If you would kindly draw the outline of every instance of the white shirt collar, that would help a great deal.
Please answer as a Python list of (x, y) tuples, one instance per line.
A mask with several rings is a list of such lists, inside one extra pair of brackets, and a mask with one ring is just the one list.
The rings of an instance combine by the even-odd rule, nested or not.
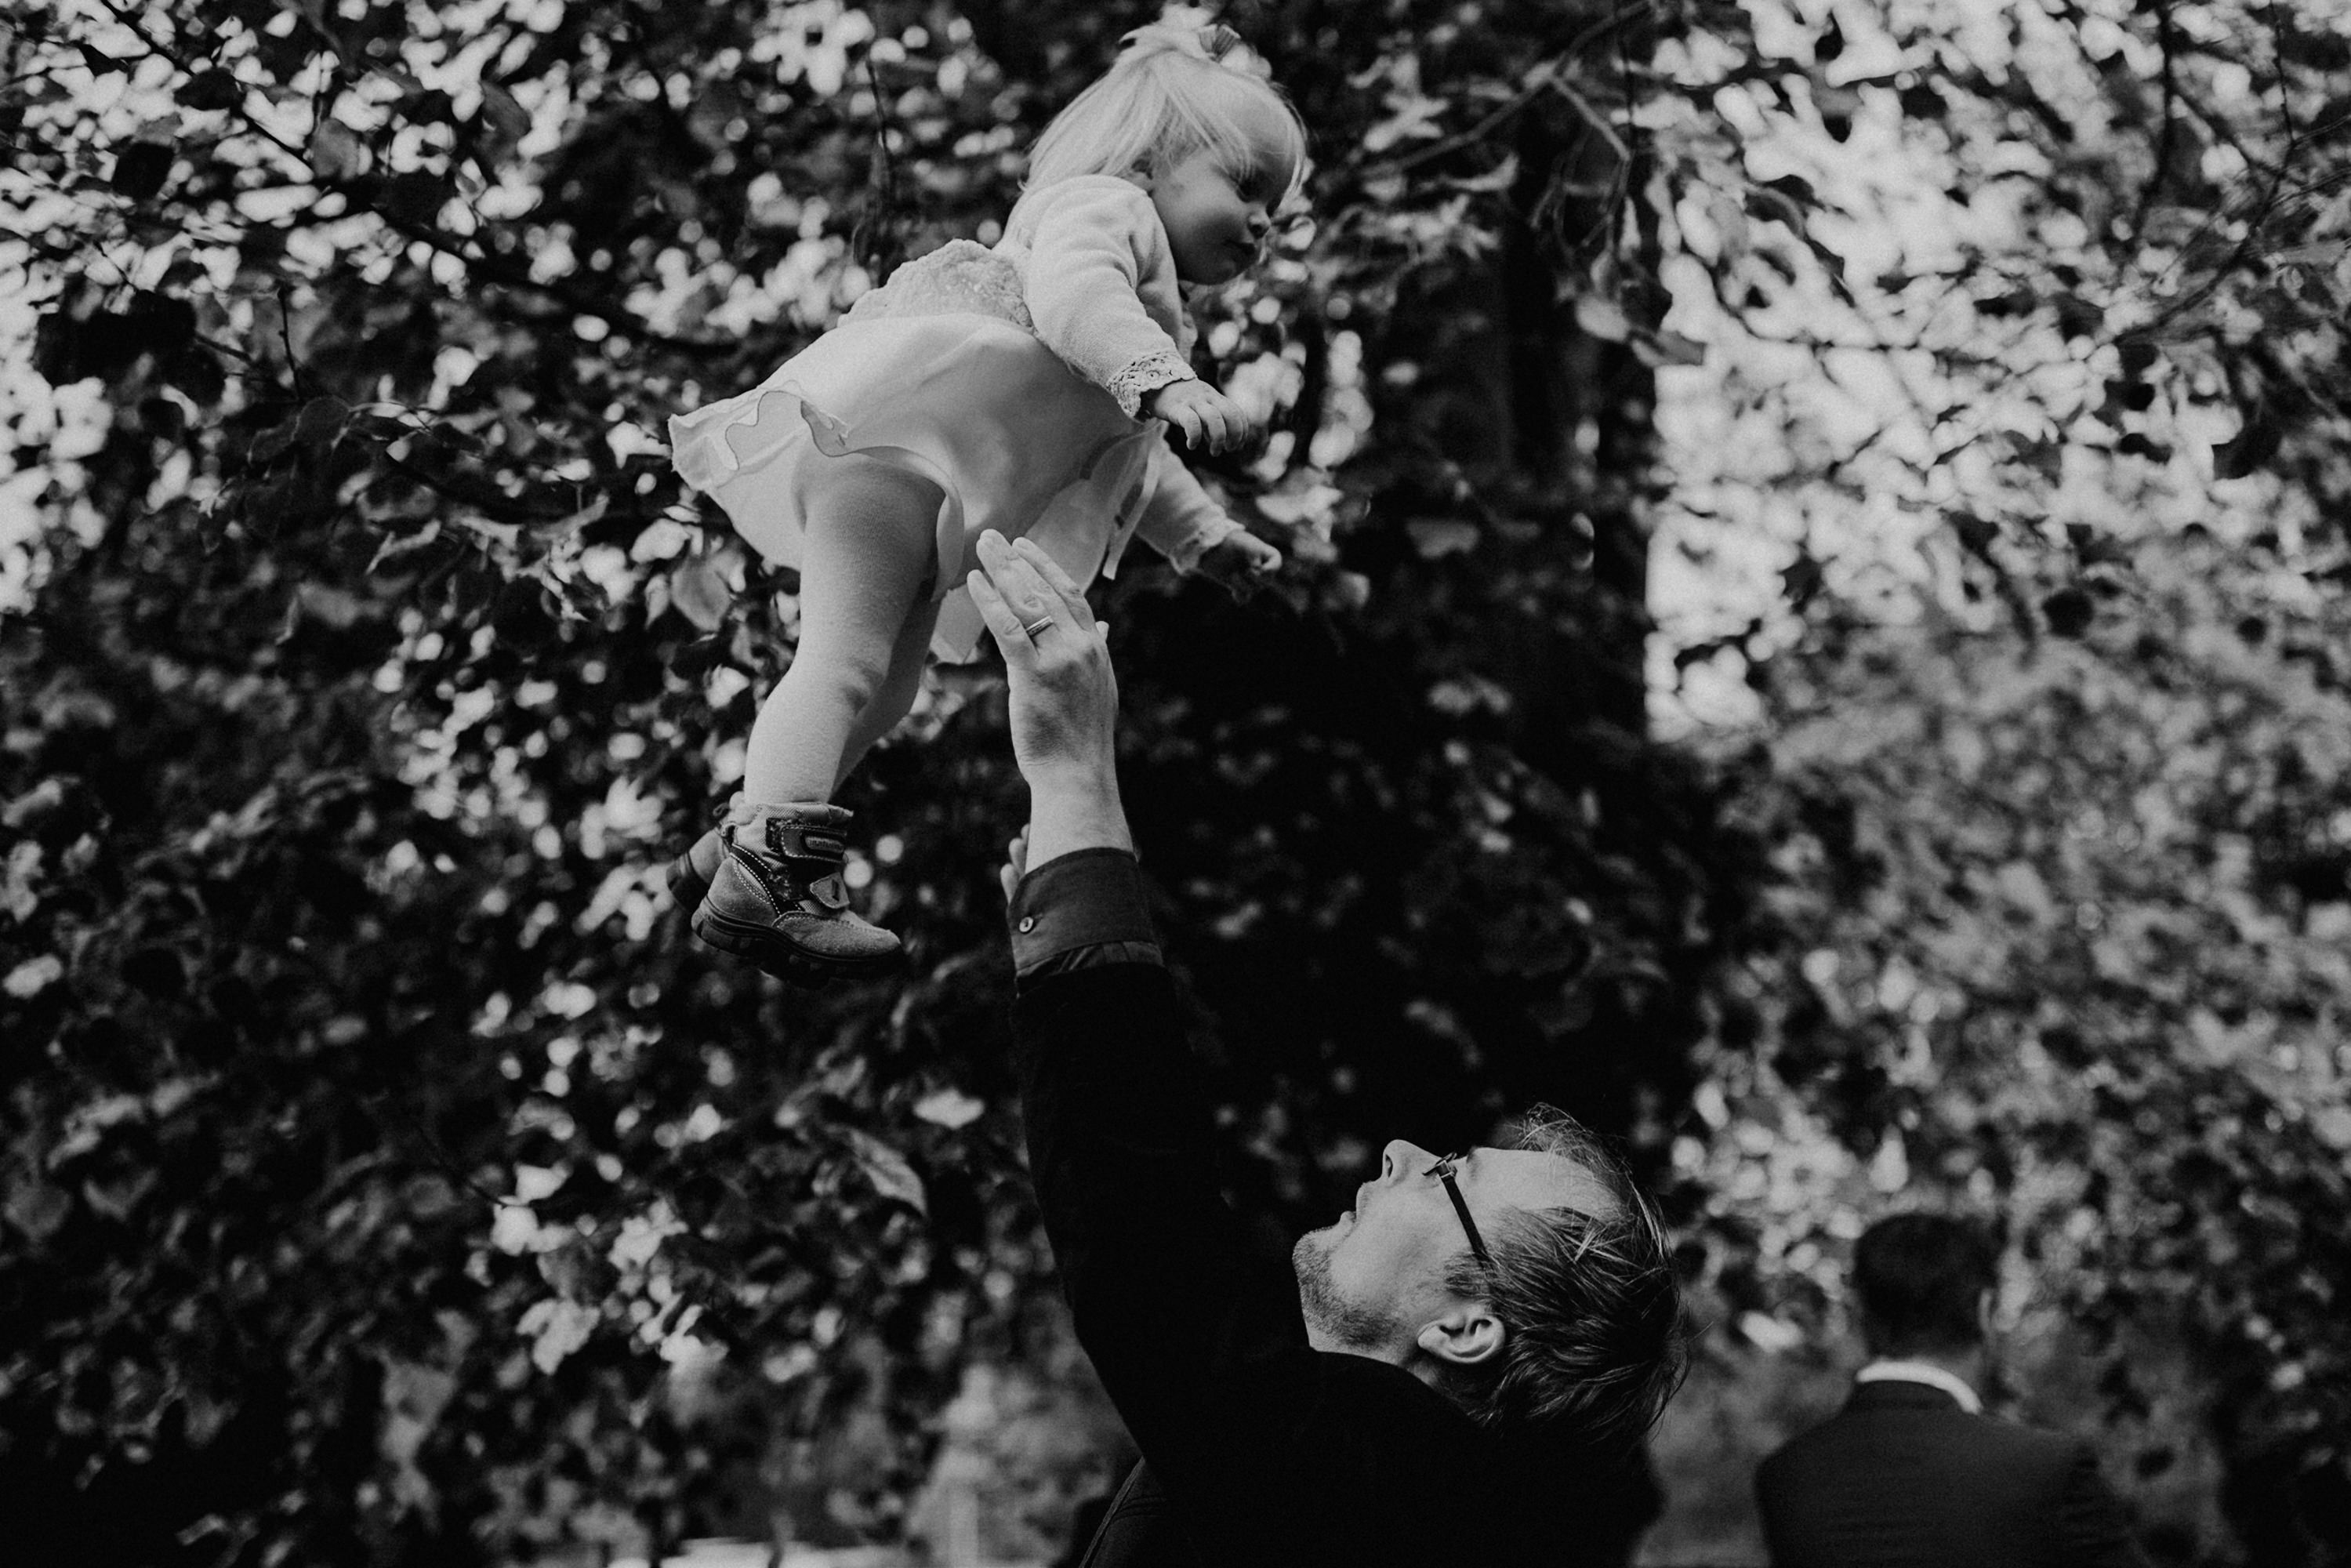
[(1982, 1404), (1979, 1394), (1965, 1380), (1943, 1368), (1928, 1363), (1906, 1360), (1876, 1360), (1864, 1366), (1855, 1376), (1857, 1384), (1888, 1381), (1912, 1382), (1930, 1385), (1950, 1395), (1966, 1415), (1981, 1415)]

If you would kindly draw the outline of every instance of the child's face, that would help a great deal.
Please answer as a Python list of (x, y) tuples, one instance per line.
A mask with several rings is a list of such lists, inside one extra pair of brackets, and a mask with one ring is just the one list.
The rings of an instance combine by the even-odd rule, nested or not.
[(1236, 181), (1209, 152), (1201, 149), (1153, 171), (1147, 189), (1169, 238), (1179, 279), (1190, 284), (1217, 285), (1231, 280), (1257, 263), (1271, 225), (1269, 204), (1279, 194), (1262, 176)]

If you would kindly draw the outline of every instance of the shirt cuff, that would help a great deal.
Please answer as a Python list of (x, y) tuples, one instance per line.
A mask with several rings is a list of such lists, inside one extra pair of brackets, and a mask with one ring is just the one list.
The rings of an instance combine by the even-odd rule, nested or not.
[(1070, 970), (1121, 962), (1163, 963), (1163, 956), (1150, 922), (1139, 866), (1128, 851), (1103, 847), (1075, 851), (1053, 859), (1025, 875), (1016, 890), (1008, 912), (1016, 977), (1025, 982)]

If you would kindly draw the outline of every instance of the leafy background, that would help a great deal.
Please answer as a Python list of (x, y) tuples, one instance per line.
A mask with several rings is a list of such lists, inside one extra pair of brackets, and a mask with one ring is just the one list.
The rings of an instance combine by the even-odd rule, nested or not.
[[(1854, 1354), (1835, 1288), (1851, 1236), (1901, 1204), (1964, 1202), (2006, 1226), (2010, 1408), (2094, 1436), (2163, 1562), (2329, 1563), (2351, 1549), (2351, 1342), (2345, 1321), (2351, 836), (2343, 539), (2351, 25), (2324, 2), (1285, 1), (1231, 5), (1315, 131), (1314, 226), (1252, 280), (1202, 301), (1207, 368), (1272, 421), (1264, 452), (1207, 471), (1292, 566), (1249, 603), (1138, 570), (1101, 592), (1123, 671), (1129, 802), (1218, 1089), (1231, 1187), (1278, 1238), (1332, 1211), (1383, 1138), (1458, 1143), (1544, 1097), (1624, 1137), (1668, 1197), (1707, 1330), (1704, 1363), (1653, 1446), (1667, 1502), (1649, 1561), (1757, 1562), (1747, 1465), (1832, 1404)], [(939, 1542), (976, 1490), (992, 1552), (1044, 1560), (1123, 1451), (1061, 1321), (1016, 1146), (993, 864), (1023, 809), (986, 668), (945, 674), (849, 795), (868, 836), (852, 875), (915, 958), (902, 985), (809, 995), (712, 959), (686, 940), (657, 872), (732, 784), (755, 699), (790, 657), (796, 582), (756, 564), (666, 471), (662, 419), (760, 378), (904, 256), (1001, 221), (1029, 141), (1149, 6), (598, 1), (31, 3), (5, 22), (0, 396), (0, 1494), (90, 1562), (501, 1562), (645, 1551), (703, 1533)]]

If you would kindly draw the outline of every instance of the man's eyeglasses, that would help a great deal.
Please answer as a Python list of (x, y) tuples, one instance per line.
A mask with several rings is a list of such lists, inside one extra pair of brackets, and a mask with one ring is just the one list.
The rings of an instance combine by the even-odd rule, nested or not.
[(1458, 1216), (1467, 1236), (1471, 1252), (1481, 1267), (1490, 1272), (1494, 1266), (1474, 1222), (1469, 1209), (1458, 1188), (1455, 1173), (1456, 1164), (1464, 1156), (1458, 1155), (1449, 1155), (1438, 1160), (1429, 1171), (1440, 1181)]

